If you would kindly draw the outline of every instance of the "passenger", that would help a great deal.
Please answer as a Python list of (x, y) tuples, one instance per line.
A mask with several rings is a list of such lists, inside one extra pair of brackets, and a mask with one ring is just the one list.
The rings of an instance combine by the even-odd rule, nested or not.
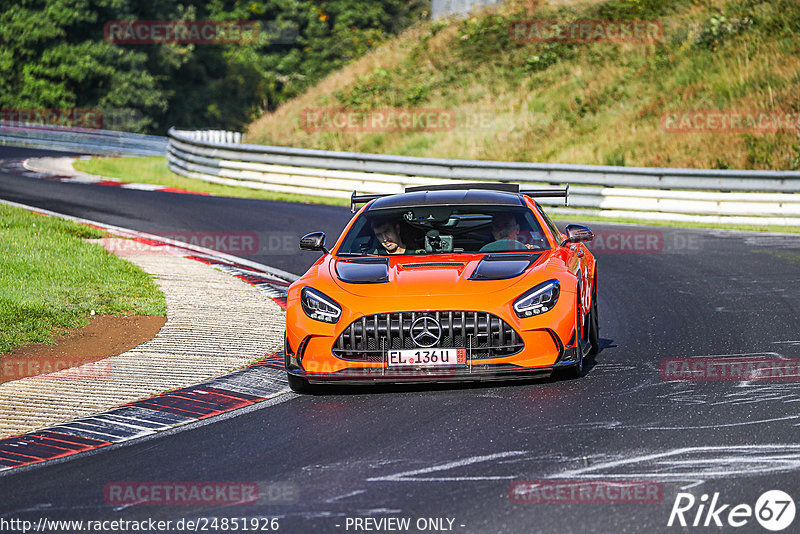
[(402, 254), (406, 253), (406, 247), (400, 235), (400, 224), (390, 219), (377, 219), (372, 222), (372, 231), (382, 246), (386, 253), (391, 255)]
[(530, 249), (537, 248), (531, 244), (524, 244), (518, 241), (518, 235), (520, 231), (519, 223), (514, 215), (510, 213), (494, 215), (492, 221), (492, 234), (495, 240), (483, 246), (479, 252), (493, 252)]

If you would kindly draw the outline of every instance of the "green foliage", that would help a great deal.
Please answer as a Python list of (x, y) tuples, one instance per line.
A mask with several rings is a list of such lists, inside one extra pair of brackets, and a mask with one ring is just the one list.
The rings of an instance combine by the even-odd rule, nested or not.
[(393, 86), (391, 73), (387, 70), (382, 68), (377, 68), (372, 72), (365, 76), (358, 77), (348, 92), (341, 91), (337, 91), (333, 94), (341, 104), (348, 108), (355, 109), (368, 109), (377, 107), (377, 103), (383, 96), (392, 91)]
[(144, 115), (156, 115), (166, 110), (167, 100), (158, 89), (156, 77), (146, 70), (148, 58), (146, 54), (132, 49), (125, 49), (104, 42), (102, 38), (103, 14), (119, 2), (111, 0), (25, 0), (0, 10), (0, 40), (2, 47), (0, 54), (0, 109), (77, 108), (115, 109), (122, 107), (135, 107)]
[(626, 153), (624, 147), (617, 147), (611, 152), (606, 155), (604, 161), (604, 165), (615, 166), (627, 166)]
[(771, 167), (774, 154), (779, 147), (775, 136), (769, 135), (763, 135), (759, 136), (748, 134), (743, 135), (747, 152), (747, 160), (748, 168), (754, 169)]
[[(427, 1), (379, 0), (364, 2), (360, 0), (250, 0), (199, 0), (140, 2), (133, 0), (21, 0), (11, 5), (4, 3), (0, 10), (0, 109), (86, 108), (102, 110), (106, 127), (163, 134), (169, 126), (242, 129), (250, 120), (292, 98), (332, 71), (357, 58), (426, 15)], [(120, 20), (178, 20), (255, 21), (261, 25), (257, 42), (232, 44), (165, 44), (135, 45), (113, 44), (103, 40), (105, 23)]]
[(711, 168), (723, 170), (730, 169), (731, 167), (730, 165), (724, 158), (716, 157), (714, 162)]
[(530, 54), (524, 58), (524, 70), (527, 72), (539, 72), (545, 70), (559, 62), (574, 56), (573, 51), (575, 47), (560, 43), (542, 43), (532, 50)]
[(632, 20), (636, 19), (641, 20), (654, 19), (680, 10), (692, 3), (692, 0), (612, 0), (598, 4), (594, 14), (599, 18), (609, 20)]
[(788, 170), (800, 170), (800, 132), (796, 138), (798, 142), (791, 145), (792, 152), (789, 157)]
[(750, 18), (739, 18), (730, 19), (720, 15), (712, 15), (704, 24), (696, 40), (696, 45), (705, 48), (712, 50), (716, 50), (725, 40), (739, 33), (744, 31), (754, 23)]
[(511, 39), (509, 33), (509, 26), (513, 19), (507, 16), (499, 15), (489, 15), (482, 17), (474, 17), (463, 20), (458, 30), (458, 42), (462, 57), (469, 57), (480, 60), (500, 53), (508, 49), (511, 44)]

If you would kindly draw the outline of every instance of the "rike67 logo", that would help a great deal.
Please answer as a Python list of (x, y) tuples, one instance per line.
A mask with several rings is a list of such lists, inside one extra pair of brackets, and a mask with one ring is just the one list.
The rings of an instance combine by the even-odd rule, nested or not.
[(698, 500), (692, 493), (678, 493), (670, 514), (667, 526), (696, 527), (722, 526), (741, 527), (752, 523), (753, 517), (764, 528), (770, 531), (783, 531), (793, 523), (796, 512), (795, 503), (791, 496), (780, 490), (771, 490), (763, 493), (756, 501), (755, 506), (743, 503), (735, 505), (728, 504), (721, 501), (719, 492), (715, 492), (709, 502), (709, 494), (703, 494)]

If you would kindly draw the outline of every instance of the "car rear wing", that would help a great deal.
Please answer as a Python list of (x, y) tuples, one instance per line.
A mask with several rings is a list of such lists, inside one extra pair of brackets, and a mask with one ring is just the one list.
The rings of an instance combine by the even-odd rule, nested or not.
[[(533, 198), (559, 198), (563, 197), (565, 200), (565, 206), (568, 206), (569, 184), (561, 189), (521, 189), (519, 184), (501, 183), (494, 183), (480, 182), (482, 183), (446, 184), (439, 184), (435, 185), (406, 187), (404, 191), (406, 193), (413, 192), (478, 189), (509, 192), (521, 194)], [(370, 194), (360, 195), (354, 190), (351, 196), (351, 212), (355, 213), (358, 204), (364, 204), (376, 199), (383, 198), (391, 194)]]
[(381, 194), (361, 195), (357, 195), (355, 189), (351, 196), (351, 213), (355, 213), (358, 204), (364, 204), (376, 199), (384, 197), (390, 194)]
[(569, 184), (566, 184), (563, 189), (543, 189), (521, 190), (518, 193), (534, 198), (564, 198), (564, 205), (569, 207)]

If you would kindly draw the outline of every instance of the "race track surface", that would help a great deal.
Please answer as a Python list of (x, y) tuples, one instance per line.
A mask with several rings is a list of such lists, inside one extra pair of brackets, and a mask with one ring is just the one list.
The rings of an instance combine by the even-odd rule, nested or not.
[[(659, 373), (664, 360), (714, 356), (749, 361), (800, 358), (800, 236), (591, 224), (603, 243), (597, 244), (601, 350), (581, 380), (544, 380), (484, 385), (330, 389), (319, 395), (287, 395), (285, 402), (255, 407), (228, 418), (74, 459), (0, 476), (0, 519), (124, 520), (171, 520), (207, 518), (279, 518), (280, 532), (363, 532), (385, 518), (409, 518), (409, 528), (374, 531), (493, 533), (566, 532), (683, 532), (667, 524), (678, 493), (690, 493), (698, 502), (684, 517), (694, 522), (702, 494), (730, 506), (717, 516), (729, 531), (766, 532), (752, 516), (739, 530), (727, 525), (729, 509), (738, 504), (754, 505), (764, 491), (776, 489), (800, 499), (800, 383), (798, 379), (673, 381)], [(347, 208), (139, 191), (58, 182), (1, 174), (0, 198), (148, 232), (252, 232), (296, 239), (309, 231), (324, 230), (332, 243), (351, 216)], [(132, 505), (116, 503), (103, 494), (109, 483), (142, 482), (250, 482), (258, 484), (262, 497), (257, 503), (234, 505)], [(512, 483), (526, 481), (577, 482), (638, 481), (660, 491), (655, 503), (514, 503), (508, 494)], [(319, 256), (276, 245), (244, 257), (300, 275)], [(0, 160), (18, 159), (41, 151), (1, 149)]]

